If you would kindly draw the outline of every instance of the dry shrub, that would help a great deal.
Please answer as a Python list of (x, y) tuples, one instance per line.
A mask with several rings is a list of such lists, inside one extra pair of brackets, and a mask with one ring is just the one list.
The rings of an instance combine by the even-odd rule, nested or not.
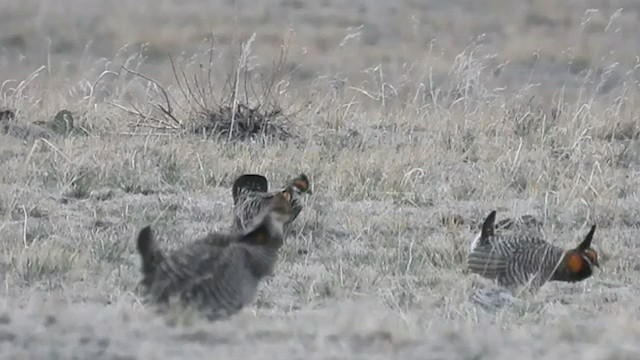
[(260, 137), (271, 138), (279, 140), (286, 140), (292, 138), (292, 131), (290, 130), (289, 119), (280, 107), (276, 107), (266, 111), (259, 105), (251, 107), (243, 103), (237, 103), (235, 109), (235, 114), (232, 105), (223, 104), (213, 109), (208, 113), (202, 113), (203, 119), (192, 129), (195, 133), (202, 134), (209, 134), (214, 136), (218, 136), (232, 140), (247, 140)]
[(208, 64), (204, 65), (193, 61), (179, 65), (170, 58), (173, 73), (176, 84), (175, 88), (166, 88), (154, 80), (134, 70), (123, 68), (128, 72), (146, 82), (148, 86), (148, 99), (149, 110), (132, 104), (127, 107), (115, 104), (119, 108), (137, 116), (136, 127), (147, 127), (159, 130), (181, 132), (230, 141), (242, 141), (258, 139), (282, 141), (298, 137), (290, 120), (295, 114), (282, 106), (276, 94), (282, 94), (289, 83), (283, 79), (283, 70), (286, 64), (287, 46), (283, 44), (279, 59), (273, 64), (273, 69), (266, 70), (251, 63), (251, 45), (256, 35), (241, 45), (241, 52), (238, 60), (227, 73), (221, 89), (217, 88), (219, 77), (215, 72), (213, 43), (208, 52)]

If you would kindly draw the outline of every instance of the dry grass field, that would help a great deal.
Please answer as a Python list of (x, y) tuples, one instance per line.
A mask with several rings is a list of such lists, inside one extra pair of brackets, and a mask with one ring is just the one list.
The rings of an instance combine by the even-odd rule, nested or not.
[[(392, 1), (302, 0), (146, 1), (101, 0), (0, 0), (0, 112), (0, 143), (0, 358), (7, 359), (470, 359), (640, 359), (640, 237), (640, 121), (640, 36), (640, 3), (635, 0), (402, 0)], [(140, 228), (152, 223), (165, 250), (231, 226), (231, 184), (242, 172), (264, 173), (276, 188), (301, 171), (309, 175), (313, 189), (282, 250), (276, 274), (263, 283), (254, 304), (229, 320), (212, 323), (181, 310), (162, 318), (142, 302), (135, 288), (142, 275), (134, 241)], [(598, 226), (593, 244), (600, 254), (601, 267), (592, 278), (576, 284), (549, 283), (538, 293), (513, 298), (496, 290), (494, 285), (464, 270), (465, 255), (479, 223), (494, 208), (500, 218), (531, 213), (544, 221), (544, 231), (550, 242), (568, 247), (578, 243), (594, 222)], [(241, 139), (238, 132), (217, 134), (211, 124), (243, 121), (250, 107), (280, 130), (278, 136)], [(58, 115), (60, 110), (69, 110), (74, 127)]]

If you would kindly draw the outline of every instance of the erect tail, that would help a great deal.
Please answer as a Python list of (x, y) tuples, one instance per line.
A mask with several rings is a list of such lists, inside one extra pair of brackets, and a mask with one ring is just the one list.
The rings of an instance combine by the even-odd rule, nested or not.
[(236, 179), (233, 184), (232, 191), (232, 197), (236, 205), (241, 191), (266, 192), (268, 191), (268, 180), (264, 176), (257, 174), (243, 174)]
[(142, 263), (142, 273), (145, 278), (152, 275), (155, 271), (157, 266), (163, 259), (163, 255), (157, 244), (153, 235), (153, 232), (150, 226), (145, 226), (139, 233), (137, 240), (137, 249), (140, 254)]
[(474, 252), (478, 247), (486, 245), (489, 238), (494, 235), (496, 212), (494, 209), (485, 219), (481, 227), (481, 231), (477, 235), (472, 242), (469, 248), (470, 252)]
[(481, 239), (485, 239), (494, 235), (494, 225), (496, 217), (496, 211), (494, 210), (490, 212), (490, 213), (485, 219), (482, 226), (481, 233)]
[(585, 237), (583, 241), (578, 245), (578, 249), (583, 251), (589, 248), (591, 245), (592, 240), (596, 229), (596, 225), (594, 223), (591, 228), (587, 235)]

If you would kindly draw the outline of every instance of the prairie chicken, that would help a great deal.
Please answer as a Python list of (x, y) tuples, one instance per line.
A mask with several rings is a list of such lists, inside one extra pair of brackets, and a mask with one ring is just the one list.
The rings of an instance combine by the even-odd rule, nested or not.
[(251, 226), (258, 214), (273, 201), (274, 197), (281, 192), (285, 191), (292, 195), (290, 200), (292, 209), (291, 216), (285, 224), (285, 234), (288, 229), (289, 224), (295, 220), (303, 208), (300, 199), (301, 195), (305, 193), (310, 194), (309, 179), (304, 173), (288, 181), (284, 189), (273, 192), (268, 192), (268, 181), (264, 176), (255, 174), (244, 174), (237, 178), (234, 183), (232, 189), (232, 194), (234, 203), (233, 216), (232, 231), (241, 231)]
[(576, 248), (565, 250), (547, 242), (537, 235), (524, 233), (503, 235), (494, 233), (496, 211), (492, 211), (484, 221), (481, 232), (473, 241), (467, 260), (467, 266), (470, 271), (489, 279), (496, 279), (499, 285), (512, 289), (525, 285), (529, 286), (531, 290), (536, 290), (548, 281), (578, 282), (592, 276), (594, 266), (599, 267), (597, 252), (590, 246), (596, 228), (594, 224), (584, 239)]
[(238, 312), (245, 306), (253, 301), (259, 284), (263, 278), (272, 274), (278, 258), (278, 252), (284, 241), (284, 224), (291, 216), (291, 194), (286, 191), (274, 194), (269, 207), (265, 208), (255, 226), (246, 231), (231, 233), (212, 233), (167, 255), (159, 248), (153, 236), (151, 228), (147, 226), (140, 231), (137, 241), (137, 247), (142, 260), (142, 272), (143, 278), (140, 283), (143, 295), (153, 303), (163, 306), (176, 302), (195, 307), (212, 320), (230, 316)]

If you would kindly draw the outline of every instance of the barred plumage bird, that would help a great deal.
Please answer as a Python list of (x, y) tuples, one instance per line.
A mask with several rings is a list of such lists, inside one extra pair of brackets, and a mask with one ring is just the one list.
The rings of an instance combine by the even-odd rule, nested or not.
[(161, 305), (166, 305), (176, 302), (197, 308), (212, 320), (231, 316), (253, 301), (259, 284), (263, 278), (272, 274), (278, 258), (278, 252), (284, 241), (284, 223), (291, 217), (291, 195), (287, 190), (273, 195), (270, 205), (260, 215), (256, 225), (246, 231), (231, 233), (212, 233), (167, 255), (159, 247), (153, 236), (151, 228), (147, 226), (140, 231), (137, 242), (137, 247), (141, 257), (143, 278), (140, 283), (143, 294), (151, 302)]
[(492, 211), (484, 221), (481, 232), (473, 241), (467, 260), (467, 266), (470, 271), (489, 279), (496, 279), (499, 285), (512, 289), (527, 285), (530, 290), (536, 290), (548, 281), (578, 282), (592, 276), (594, 266), (599, 267), (597, 252), (590, 246), (596, 228), (594, 224), (584, 239), (576, 248), (565, 250), (547, 242), (537, 235), (524, 233), (503, 235), (494, 233), (495, 225), (496, 211)]
[(275, 195), (282, 191), (288, 191), (291, 195), (291, 205), (292, 209), (291, 216), (285, 224), (285, 234), (288, 229), (290, 223), (294, 221), (302, 210), (301, 194), (311, 194), (309, 179), (305, 174), (301, 174), (287, 182), (284, 189), (273, 192), (268, 192), (268, 181), (264, 176), (255, 174), (244, 174), (237, 178), (234, 183), (232, 189), (232, 193), (234, 204), (233, 214), (232, 231), (241, 231), (252, 225), (257, 215), (266, 207), (271, 203)]

